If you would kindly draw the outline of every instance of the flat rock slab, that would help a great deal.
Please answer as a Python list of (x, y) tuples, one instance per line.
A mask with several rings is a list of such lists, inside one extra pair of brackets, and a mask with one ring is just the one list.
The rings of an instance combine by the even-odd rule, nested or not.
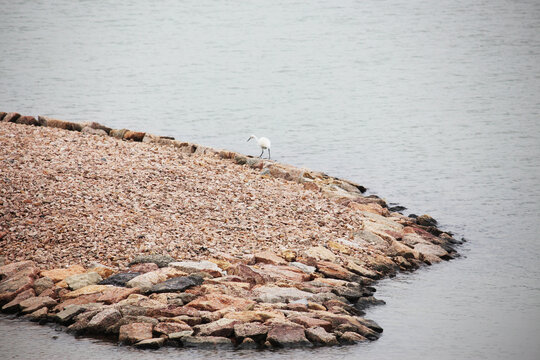
[(219, 268), (217, 264), (209, 261), (204, 260), (202, 261), (193, 261), (171, 262), (168, 266), (176, 268), (187, 273), (201, 272), (205, 272), (215, 277), (220, 277), (224, 275), (223, 271)]
[(234, 348), (233, 344), (230, 339), (224, 337), (208, 336), (185, 336), (180, 339), (184, 347), (195, 347), (203, 349), (232, 349)]
[(320, 327), (313, 327), (305, 330), (305, 334), (308, 340), (309, 340), (315, 344), (324, 345), (337, 345), (338, 341), (335, 335), (327, 332), (324, 328)]
[(159, 349), (164, 344), (165, 340), (164, 338), (151, 338), (153, 339), (148, 339), (140, 341), (134, 344), (135, 347), (143, 349)]
[(70, 276), (86, 272), (85, 268), (79, 265), (73, 265), (68, 268), (64, 269), (54, 269), (43, 271), (41, 272), (41, 276), (50, 278), (54, 283), (59, 282), (65, 279)]
[(234, 332), (236, 337), (245, 338), (247, 337), (252, 338), (257, 341), (261, 341), (265, 339), (267, 334), (269, 330), (269, 326), (256, 322), (252, 322), (250, 323), (238, 323), (234, 325)]
[(267, 303), (285, 303), (297, 300), (304, 299), (311, 299), (313, 294), (294, 288), (275, 287), (269, 286), (263, 286), (253, 289), (253, 292), (256, 297), (257, 301)]
[(32, 297), (25, 300), (19, 303), (20, 308), (22, 313), (30, 313), (35, 311), (43, 307), (47, 307), (48, 308), (53, 306), (57, 304), (56, 300), (53, 299), (47, 296), (41, 297)]
[(36, 265), (34, 261), (29, 260), (25, 261), (24, 261), (12, 263), (6, 265), (0, 266), (0, 280), (10, 277), (14, 275), (24, 269), (30, 267), (36, 267)]
[(192, 301), (185, 306), (187, 307), (191, 307), (199, 310), (214, 311), (220, 310), (229, 307), (233, 307), (239, 310), (244, 310), (256, 303), (254, 301), (222, 294), (215, 293), (211, 293), (200, 297)]
[(254, 255), (254, 259), (256, 263), (261, 263), (275, 265), (286, 265), (287, 261), (273, 252), (269, 251), (262, 251), (264, 252), (255, 253)]
[(86, 286), (96, 284), (103, 280), (101, 276), (96, 272), (90, 272), (86, 273), (80, 274), (70, 276), (64, 279), (68, 285), (71, 290), (77, 290)]
[(19, 310), (20, 308), (19, 304), (23, 301), (33, 297), (36, 295), (33, 289), (30, 288), (18, 294), (13, 300), (6, 304), (2, 307), (2, 311), (9, 312), (15, 312)]
[(234, 325), (240, 322), (239, 320), (223, 318), (216, 321), (205, 324), (195, 326), (194, 329), (197, 335), (202, 336), (213, 336), (228, 337), (232, 335), (234, 330)]
[(189, 288), (194, 286), (201, 285), (204, 279), (197, 275), (191, 275), (185, 276), (172, 278), (163, 282), (153, 285), (149, 291), (149, 292), (154, 293), (181, 292), (182, 292)]
[(78, 297), (82, 295), (87, 295), (97, 293), (101, 293), (110, 289), (111, 287), (107, 285), (89, 285), (84, 287), (68, 293), (63, 296), (64, 299), (70, 299)]

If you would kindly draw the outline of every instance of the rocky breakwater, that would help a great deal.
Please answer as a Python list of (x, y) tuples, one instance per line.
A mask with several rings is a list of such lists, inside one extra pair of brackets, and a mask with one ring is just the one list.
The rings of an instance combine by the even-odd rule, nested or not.
[[(73, 334), (104, 335), (135, 346), (155, 348), (162, 346), (252, 348), (347, 344), (378, 339), (383, 330), (374, 322), (363, 317), (366, 306), (382, 303), (374, 297), (374, 281), (401, 271), (409, 271), (458, 256), (454, 248), (460, 241), (436, 227), (437, 222), (428, 215), (406, 217), (375, 195), (365, 196), (365, 187), (318, 172), (145, 133), (112, 129), (94, 122), (74, 123), (49, 118), (0, 113), (0, 130), (6, 140), (0, 158), (4, 175), (0, 208), (0, 250), (9, 263), (0, 267), (0, 305), (3, 312), (19, 314), (35, 321), (57, 323)], [(134, 213), (126, 195), (145, 197)], [(56, 144), (63, 135), (71, 145), (58, 154)], [(51, 128), (39, 131), (12, 123)], [(272, 210), (256, 199), (272, 201)], [(148, 171), (159, 164), (160, 175)], [(61, 199), (62, 209), (55, 208), (55, 199)], [(212, 182), (218, 175), (228, 181)], [(117, 159), (107, 164), (105, 156)], [(120, 218), (130, 218), (130, 226)], [(80, 186), (90, 181), (93, 187)]]

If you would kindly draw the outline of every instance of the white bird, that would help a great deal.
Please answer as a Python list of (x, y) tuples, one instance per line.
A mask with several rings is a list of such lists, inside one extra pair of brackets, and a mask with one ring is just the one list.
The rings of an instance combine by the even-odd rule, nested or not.
[(270, 159), (270, 151), (271, 143), (269, 139), (265, 137), (258, 138), (254, 135), (251, 135), (247, 141), (250, 141), (251, 139), (255, 139), (255, 140), (260, 147), (261, 147), (262, 151), (259, 157), (260, 158), (262, 157), (265, 149), (268, 150), (268, 159)]

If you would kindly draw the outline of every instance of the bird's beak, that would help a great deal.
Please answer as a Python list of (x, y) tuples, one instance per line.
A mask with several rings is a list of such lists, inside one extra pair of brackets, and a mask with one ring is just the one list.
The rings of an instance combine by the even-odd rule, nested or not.
[(248, 142), (252, 139), (250, 138), (252, 137), (248, 138), (247, 142)]

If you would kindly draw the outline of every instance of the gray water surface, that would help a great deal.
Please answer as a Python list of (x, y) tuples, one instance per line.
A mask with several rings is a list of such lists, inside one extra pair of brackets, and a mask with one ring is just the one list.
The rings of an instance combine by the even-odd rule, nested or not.
[[(361, 183), (383, 198), (408, 207), (405, 213), (428, 213), (440, 221), (442, 227), (468, 239), (460, 259), (380, 282), (377, 295), (388, 303), (367, 313), (385, 329), (383, 338), (371, 344), (340, 348), (252, 353), (219, 353), (220, 357), (298, 358), (343, 358), (536, 359), (540, 357), (540, 143), (540, 3), (536, 1), (299, 1), (54, 1), (0, 1), (4, 15), (0, 24), (0, 110), (52, 116), (73, 121), (94, 120), (113, 127), (147, 131), (201, 144), (258, 155), (256, 144), (245, 142), (251, 133), (272, 139), (272, 155), (278, 161), (304, 166)], [(51, 343), (52, 329), (5, 319), (0, 320), (0, 350), (5, 358), (61, 357), (68, 348), (71, 358), (157, 359), (202, 358), (216, 354), (174, 349), (145, 352), (86, 339), (77, 340), (63, 334)]]

